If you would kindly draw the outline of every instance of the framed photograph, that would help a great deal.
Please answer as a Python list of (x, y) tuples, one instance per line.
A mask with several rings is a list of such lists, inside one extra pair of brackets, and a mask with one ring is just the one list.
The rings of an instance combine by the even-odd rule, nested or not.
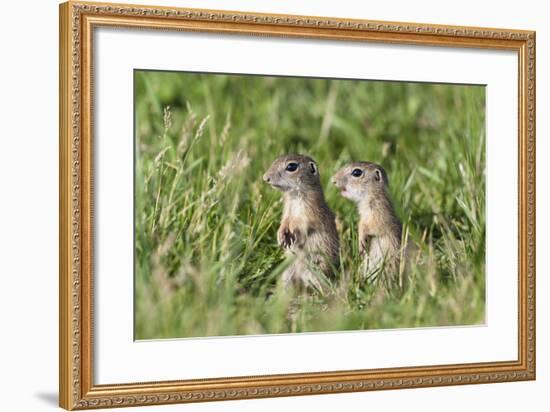
[(70, 1), (60, 6), (60, 405), (68, 410), (516, 381), (535, 379), (535, 32), (529, 31), (96, 3)]

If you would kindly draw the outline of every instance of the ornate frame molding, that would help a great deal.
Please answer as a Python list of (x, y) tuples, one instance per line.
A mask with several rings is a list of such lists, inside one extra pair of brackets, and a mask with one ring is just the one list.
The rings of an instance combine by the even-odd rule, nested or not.
[[(81, 409), (284, 396), (513, 381), (535, 379), (535, 32), (512, 30), (297, 16), (79, 2), (72, 1), (60, 5), (60, 312), (60, 406), (67, 409)], [(92, 270), (93, 169), (91, 57), (93, 30), (96, 26), (136, 27), (169, 30), (202, 31), (268, 36), (276, 36), (404, 43), (408, 44), (512, 50), (517, 52), (519, 64), (519, 126), (518, 135), (519, 157), (519, 309), (518, 361), (371, 370), (363, 370), (148, 383), (112, 385), (93, 385)]]

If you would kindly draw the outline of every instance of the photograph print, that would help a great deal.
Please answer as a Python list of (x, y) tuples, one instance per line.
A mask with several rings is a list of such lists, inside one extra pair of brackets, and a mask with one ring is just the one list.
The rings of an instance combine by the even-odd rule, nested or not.
[(460, 326), (485, 324), (485, 86), (365, 80), (134, 70), (134, 214), (135, 340), (373, 330), (380, 329)]

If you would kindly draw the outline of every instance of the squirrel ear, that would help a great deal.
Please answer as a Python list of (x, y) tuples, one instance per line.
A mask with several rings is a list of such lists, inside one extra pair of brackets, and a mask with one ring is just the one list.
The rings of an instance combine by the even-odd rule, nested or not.
[(314, 162), (310, 162), (309, 164), (310, 170), (313, 175), (317, 174), (317, 167), (315, 163)]
[(375, 180), (377, 181), (381, 181), (382, 179), (382, 174), (380, 170), (381, 169), (375, 169)]

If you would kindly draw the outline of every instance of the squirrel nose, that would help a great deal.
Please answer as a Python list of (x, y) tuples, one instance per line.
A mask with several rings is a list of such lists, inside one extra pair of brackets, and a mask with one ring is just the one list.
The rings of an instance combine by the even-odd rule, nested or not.
[(263, 176), (263, 180), (268, 183), (269, 183), (271, 179), (270, 178), (267, 174), (264, 174)]

